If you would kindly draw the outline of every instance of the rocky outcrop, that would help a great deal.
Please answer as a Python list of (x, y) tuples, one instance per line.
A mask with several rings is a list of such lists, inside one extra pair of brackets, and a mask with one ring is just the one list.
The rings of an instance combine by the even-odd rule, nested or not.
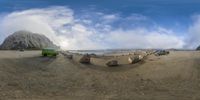
[(58, 46), (54, 45), (52, 41), (49, 40), (46, 36), (35, 33), (34, 33), (27, 31), (18, 31), (14, 33), (6, 38), (3, 43), (0, 47), (0, 49), (9, 50), (27, 49), (34, 49), (34, 50), (46, 48), (58, 48)]

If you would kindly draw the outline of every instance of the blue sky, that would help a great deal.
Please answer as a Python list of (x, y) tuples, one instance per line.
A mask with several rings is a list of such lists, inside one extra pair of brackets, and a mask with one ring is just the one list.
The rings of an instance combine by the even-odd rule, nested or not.
[[(42, 14), (43, 12), (38, 12), (33, 9), (38, 9), (44, 11), (44, 13), (48, 10), (58, 9), (58, 13), (60, 9), (59, 6), (63, 10), (71, 10), (69, 11), (64, 11), (67, 15), (70, 11), (73, 20), (73, 25), (70, 23), (65, 23), (63, 26), (56, 29), (50, 26), (57, 36), (67, 36), (72, 37), (75, 33), (71, 32), (71, 34), (69, 35), (62, 34), (58, 32), (63, 28), (69, 27), (73, 28), (77, 24), (89, 31), (86, 32), (93, 34), (87, 37), (86, 41), (95, 41), (96, 44), (90, 44), (93, 45), (100, 45), (84, 48), (77, 48), (81, 46), (70, 47), (70, 46), (64, 48), (69, 49), (96, 49), (104, 47), (109, 48), (115, 48), (116, 46), (120, 48), (160, 48), (152, 44), (140, 42), (137, 44), (133, 44), (134, 46), (129, 45), (125, 46), (123, 43), (127, 44), (127, 42), (136, 42), (128, 39), (124, 40), (120, 38), (117, 39), (115, 36), (118, 35), (128, 34), (124, 37), (134, 36), (139, 34), (153, 36), (156, 39), (160, 37), (166, 39), (170, 37), (176, 42), (172, 43), (162, 43), (157, 45), (169, 45), (168, 48), (193, 48), (198, 45), (198, 41), (200, 45), (200, 42), (198, 36), (199, 31), (198, 28), (199, 23), (198, 23), (200, 11), (200, 1), (196, 0), (132, 0), (70, 0), (9, 0), (0, 0), (0, 14), (4, 23), (0, 23), (0, 26), (8, 26), (4, 20), (10, 16), (16, 13), (24, 12), (28, 11), (32, 11), (30, 16), (35, 16), (36, 13)], [(10, 32), (3, 29), (1, 37), (1, 41), (8, 35), (4, 34)], [(106, 37), (105, 34), (110, 35), (113, 39), (112, 41), (101, 38)], [(30, 29), (24, 26), (16, 28), (19, 29)], [(192, 46), (188, 46), (188, 42), (191, 42)], [(173, 46), (172, 44), (178, 44), (177, 46)], [(56, 16), (60, 16), (56, 12)], [(165, 35), (169, 37), (161, 37)], [(146, 37), (148, 42), (149, 37)], [(61, 44), (55, 41), (56, 44)], [(55, 13), (52, 15), (55, 17)], [(103, 36), (101, 32), (104, 32)], [(145, 46), (139, 46), (144, 44)], [(146, 46), (147, 45), (153, 45), (151, 46)], [(12, 23), (11, 21), (7, 23)], [(37, 32), (41, 32), (36, 30), (35, 30)], [(69, 31), (68, 29), (64, 31)], [(71, 40), (71, 38), (66, 38)]]
[[(199, 8), (200, 10), (200, 1), (198, 0), (147, 0), (98, 0), (83, 0), (85, 1), (79, 0), (14, 0), (16, 1), (10, 0), (0, 0), (0, 7), (1, 7), (0, 11), (3, 12), (7, 12), (11, 11), (28, 9), (33, 8), (39, 8), (58, 5), (63, 6), (67, 6), (77, 11), (90, 8), (93, 8), (99, 11), (103, 11), (109, 13), (120, 13), (124, 16), (128, 16), (132, 14), (133, 13), (138, 13), (150, 17), (157, 22), (166, 26), (174, 22), (182, 23), (183, 22), (187, 24), (188, 24), (190, 19), (191, 15), (198, 13), (200, 13)], [(170, 21), (171, 23), (168, 22)]]

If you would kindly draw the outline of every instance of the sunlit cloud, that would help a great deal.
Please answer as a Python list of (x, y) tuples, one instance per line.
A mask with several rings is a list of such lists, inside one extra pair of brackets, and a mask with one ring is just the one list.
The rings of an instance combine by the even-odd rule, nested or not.
[[(4, 39), (9, 35), (19, 30), (27, 30), (35, 33), (39, 33), (45, 35), (57, 45), (66, 50), (71, 49), (104, 49), (127, 48), (143, 48), (141, 49), (150, 48), (179, 48), (188, 47), (188, 43), (184, 40), (199, 40), (199, 38), (193, 38), (196, 37), (200, 37), (197, 33), (200, 32), (199, 28), (200, 24), (199, 18), (196, 18), (197, 22), (193, 23), (195, 24), (189, 28), (189, 32), (193, 34), (191, 38), (187, 39), (183, 36), (178, 36), (177, 33), (172, 30), (164, 28), (158, 25), (155, 25), (153, 21), (149, 18), (145, 16), (138, 14), (133, 14), (129, 16), (124, 18), (117, 13), (115, 14), (108, 14), (101, 12), (93, 12), (81, 13), (80, 15), (76, 15), (74, 10), (67, 7), (57, 6), (59, 7), (54, 7), (23, 10), (24, 11), (17, 11), (9, 13), (5, 15), (1, 18), (0, 25), (0, 42), (2, 43), (3, 39)], [(153, 27), (150, 30), (149, 27)], [(192, 44), (196, 46), (198, 44)]]
[(193, 22), (191, 26), (190, 26), (188, 30), (187, 41), (186, 39), (187, 45), (184, 47), (187, 48), (194, 49), (198, 47), (200, 44), (200, 15), (194, 15), (193, 17), (192, 15)]

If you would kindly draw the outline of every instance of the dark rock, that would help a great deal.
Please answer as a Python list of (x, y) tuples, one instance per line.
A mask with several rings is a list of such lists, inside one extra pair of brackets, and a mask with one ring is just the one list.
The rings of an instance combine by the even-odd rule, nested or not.
[(97, 55), (93, 53), (88, 55), (90, 55), (90, 57), (96, 57)]
[(155, 56), (167, 55), (171, 52), (164, 50), (158, 50), (155, 52)]
[(116, 60), (110, 60), (112, 61), (108, 61), (106, 64), (106, 65), (111, 67), (116, 66), (118, 66), (118, 61)]
[(199, 45), (196, 49), (196, 50), (200, 50), (200, 46)]
[(86, 55), (83, 55), (81, 59), (78, 61), (81, 63), (90, 63), (90, 57), (87, 53)]

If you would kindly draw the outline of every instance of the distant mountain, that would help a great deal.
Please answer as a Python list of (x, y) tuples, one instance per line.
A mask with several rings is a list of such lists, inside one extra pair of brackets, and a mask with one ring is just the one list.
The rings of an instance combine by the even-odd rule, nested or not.
[(54, 45), (52, 41), (49, 40), (46, 36), (35, 33), (34, 33), (27, 31), (18, 31), (14, 33), (6, 38), (0, 47), (0, 49), (9, 50), (26, 49), (31, 49), (29, 50), (33, 49), (35, 50), (45, 48), (58, 48), (58, 46)]

